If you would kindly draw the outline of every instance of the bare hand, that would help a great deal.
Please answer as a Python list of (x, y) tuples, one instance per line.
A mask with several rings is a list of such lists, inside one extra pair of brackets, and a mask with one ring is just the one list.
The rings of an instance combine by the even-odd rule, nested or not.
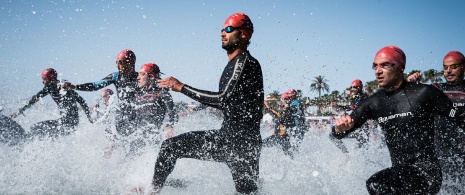
[(175, 133), (174, 128), (170, 126), (166, 125), (168, 126), (166, 126), (162, 129), (166, 132), (166, 134), (165, 138), (168, 139), (174, 137)]
[(172, 90), (173, 91), (178, 92), (182, 91), (181, 90), (184, 86), (184, 84), (177, 79), (171, 76), (167, 78), (162, 80), (157, 80), (159, 87), (163, 88), (167, 88)]
[(422, 73), (420, 72), (415, 72), (408, 76), (407, 81), (410, 82), (420, 82), (422, 77)]
[(335, 123), (335, 128), (336, 132), (341, 133), (346, 131), (350, 129), (354, 126), (354, 122), (352, 118), (349, 116), (343, 116), (339, 118), (338, 118)]

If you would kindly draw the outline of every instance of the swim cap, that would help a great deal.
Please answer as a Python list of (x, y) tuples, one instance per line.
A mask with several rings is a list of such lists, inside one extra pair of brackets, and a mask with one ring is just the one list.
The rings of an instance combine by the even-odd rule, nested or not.
[(101, 93), (102, 98), (104, 96), (113, 95), (114, 92), (110, 89), (106, 88), (108, 89), (103, 89)]
[(143, 65), (140, 69), (140, 71), (143, 71), (149, 74), (152, 74), (153, 75), (157, 73), (161, 73), (159, 67), (154, 63), (147, 63)]
[(283, 93), (281, 96), (281, 100), (290, 100), (291, 98), (288, 93)]
[(405, 68), (406, 62), (406, 58), (405, 54), (399, 47), (395, 46), (386, 46), (378, 51), (375, 56), (375, 58), (377, 57), (386, 58), (390, 60), (392, 62), (396, 62), (399, 66), (400, 64), (400, 69), (402, 72)]
[(234, 14), (233, 14), (227, 18), (224, 24), (229, 25), (235, 27), (240, 27), (238, 30), (244, 35), (245, 35), (248, 40), (250, 40), (252, 36), (254, 30), (253, 28), (253, 24), (249, 17), (244, 13), (239, 12)]
[(460, 63), (464, 63), (465, 62), (465, 58), (463, 54), (461, 52), (454, 50), (455, 51), (451, 51), (444, 57), (443, 61), (449, 60), (460, 61)]
[(290, 98), (294, 99), (295, 97), (296, 99), (297, 93), (295, 89), (290, 89), (284, 93), (287, 94), (289, 97)]
[(43, 79), (47, 79), (52, 80), (52, 81), (57, 80), (57, 73), (55, 69), (51, 68), (48, 68), (44, 70), (43, 71), (41, 74), (41, 75)]
[(135, 56), (134, 52), (128, 49), (124, 49), (126, 50), (122, 50), (117, 56), (117, 60), (122, 60), (130, 62), (130, 64), (135, 64), (136, 60), (136, 56)]
[(353, 81), (352, 80), (351, 86), (363, 86), (362, 81), (358, 79), (357, 79)]

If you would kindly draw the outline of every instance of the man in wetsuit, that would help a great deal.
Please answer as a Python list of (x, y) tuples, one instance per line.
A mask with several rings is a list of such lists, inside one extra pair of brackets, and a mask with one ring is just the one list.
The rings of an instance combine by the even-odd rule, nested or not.
[(74, 131), (74, 127), (79, 124), (79, 117), (77, 103), (79, 103), (90, 121), (91, 121), (89, 109), (84, 99), (73, 90), (66, 90), (61, 87), (61, 85), (57, 79), (57, 72), (52, 68), (47, 68), (41, 73), (43, 85), (44, 83), (44, 88), (31, 98), (26, 105), (19, 109), (19, 111), (11, 114), (11, 118), (16, 118), (19, 114), (23, 114), (23, 112), (37, 102), (41, 98), (50, 94), (60, 110), (60, 119), (43, 121), (33, 125), (30, 132), (31, 136), (46, 137), (56, 137), (60, 135), (67, 135)]
[[(90, 107), (92, 119), (95, 121), (99, 121), (103, 119), (102, 118), (106, 117), (106, 108), (110, 107), (109, 106), (110, 97), (114, 94), (113, 90), (106, 88), (101, 91), (101, 96), (100, 94), (99, 102), (91, 106)], [(101, 107), (99, 103), (102, 103), (105, 107), (103, 108)]]
[[(13, 120), (9, 117), (2, 114), (0, 114), (0, 143), (3, 143), (8, 145), (9, 146), (17, 146), (23, 144), (29, 137), (27, 133), (17, 122)], [(0, 106), (0, 111), (1, 113), (2, 109)]]
[(388, 168), (376, 173), (366, 181), (369, 194), (435, 194), (439, 191), (442, 181), (440, 164), (434, 150), (434, 118), (435, 114), (443, 116), (463, 126), (463, 122), (458, 116), (457, 110), (453, 107), (452, 103), (446, 95), (433, 86), (407, 82), (402, 78), (406, 60), (404, 52), (396, 46), (386, 46), (377, 52), (374, 58), (373, 67), (377, 81), (383, 89), (377, 92), (367, 99), (348, 116), (343, 116), (337, 120), (332, 130), (333, 135), (337, 138), (342, 138), (362, 125), (369, 119), (377, 120), (386, 137), (386, 144), (391, 156), (392, 167)]
[(290, 94), (284, 92), (281, 96), (281, 102), (280, 102), (283, 107), (282, 111), (278, 111), (272, 108), (269, 104), (269, 100), (265, 99), (264, 103), (267, 110), (276, 118), (276, 122), (274, 128), (274, 134), (268, 137), (263, 140), (263, 147), (270, 147), (274, 146), (278, 144), (280, 145), (284, 153), (292, 158), (293, 158), (293, 153), (291, 150), (291, 146), (290, 139), (288, 131), (292, 128), (296, 126), (295, 123), (294, 118), (291, 111), (290, 104), (291, 99)]
[[(445, 192), (452, 194), (465, 194), (465, 133), (460, 127), (441, 116), (437, 116), (435, 122), (436, 131), (435, 142), (436, 151), (442, 167), (444, 181), (442, 187)], [(454, 107), (455, 107), (462, 112), (465, 112), (465, 83), (464, 79), (465, 65), (465, 57), (460, 51), (451, 51), (443, 58), (443, 64), (445, 83), (434, 83), (433, 85), (445, 93), (453, 103)], [(421, 79), (421, 73), (419, 72), (409, 76), (408, 80), (413, 82), (413, 81)]]
[[(166, 130), (166, 138), (171, 138), (174, 134), (173, 126), (178, 122), (178, 116), (174, 108), (174, 103), (172, 97), (166, 88), (159, 88), (157, 80), (160, 80), (160, 70), (157, 64), (151, 63), (147, 63), (140, 68), (137, 79), (138, 79), (138, 85), (141, 90), (136, 96), (136, 103), (137, 121), (138, 129), (142, 130), (143, 136), (146, 140), (151, 140), (154, 142), (160, 142), (160, 133)], [(168, 114), (169, 119), (167, 124), (163, 126), (163, 130), (161, 131), (162, 125), (166, 114)]]
[(305, 120), (304, 109), (300, 99), (298, 99), (297, 95), (297, 91), (294, 89), (290, 89), (283, 94), (286, 94), (289, 98), (289, 112), (291, 115), (293, 122), (293, 127), (291, 128), (289, 133), (291, 134), (293, 138), (295, 138), (292, 143), (293, 150), (297, 151), (304, 138), (305, 133), (309, 130), (308, 129), (305, 125)]
[[(340, 109), (344, 109), (345, 111), (349, 111), (351, 112), (363, 102), (368, 96), (367, 94), (363, 92), (363, 84), (361, 80), (357, 79), (355, 79), (351, 84), (350, 91), (345, 93), (349, 93), (350, 103), (348, 106), (339, 106)], [(361, 128), (350, 135), (348, 136), (357, 140), (357, 144), (358, 148), (362, 148), (363, 147), (367, 144), (369, 136), (369, 134), (368, 129), (369, 131), (368, 123), (365, 123)], [(348, 150), (342, 140), (336, 139), (334, 137), (331, 133), (329, 136), (330, 139), (343, 153), (348, 154)]]
[(221, 31), (222, 48), (226, 50), (229, 60), (220, 79), (218, 92), (212, 92), (198, 89), (184, 84), (172, 76), (158, 82), (161, 88), (168, 88), (181, 93), (203, 104), (217, 108), (223, 111), (224, 120), (220, 130), (196, 131), (185, 133), (164, 141), (155, 164), (155, 169), (153, 179), (153, 189), (156, 193), (162, 188), (167, 177), (173, 170), (178, 158), (192, 158), (204, 160), (211, 160), (224, 163), (230, 168), (237, 192), (242, 193), (251, 193), (257, 191), (257, 185), (259, 174), (259, 161), (261, 146), (260, 123), (262, 113), (264, 96), (263, 91), (263, 78), (260, 64), (247, 50), (253, 31), (253, 25), (249, 17), (243, 13), (236, 13), (227, 18)]
[(117, 54), (116, 65), (119, 71), (111, 73), (99, 81), (77, 85), (73, 85), (68, 82), (64, 83), (63, 86), (65, 88), (84, 91), (96, 91), (112, 84), (116, 87), (119, 108), (115, 116), (116, 130), (119, 135), (124, 137), (132, 134), (135, 130), (135, 120), (136, 116), (135, 107), (135, 95), (139, 89), (138, 90), (137, 78), (138, 74), (135, 70), (136, 57), (133, 51), (126, 49)]

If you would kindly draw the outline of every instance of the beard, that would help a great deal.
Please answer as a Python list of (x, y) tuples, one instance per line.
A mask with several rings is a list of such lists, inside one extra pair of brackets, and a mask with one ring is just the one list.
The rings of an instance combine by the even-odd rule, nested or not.
[(239, 38), (235, 37), (231, 37), (227, 42), (222, 42), (222, 48), (229, 52), (229, 51), (233, 51), (240, 47), (240, 42)]
[(239, 46), (239, 44), (237, 43), (231, 43), (230, 42), (222, 44), (222, 48), (226, 50), (227, 51), (232, 51), (236, 50)]

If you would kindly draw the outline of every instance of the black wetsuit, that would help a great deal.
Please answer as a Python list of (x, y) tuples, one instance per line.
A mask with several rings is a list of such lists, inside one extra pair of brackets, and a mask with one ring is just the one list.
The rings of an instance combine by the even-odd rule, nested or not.
[(223, 162), (230, 168), (237, 192), (248, 193), (257, 191), (257, 182), (259, 174), (259, 161), (261, 146), (260, 121), (262, 117), (263, 101), (264, 97), (263, 92), (263, 80), (261, 68), (259, 62), (247, 51), (238, 55), (228, 62), (220, 79), (219, 88), (219, 92), (213, 92), (196, 89), (190, 86), (186, 85), (182, 88), (181, 92), (187, 96), (198, 101), (203, 104), (217, 108), (222, 110), (224, 118), (221, 129), (217, 130), (199, 131), (195, 131), (182, 134), (166, 140), (162, 144), (155, 166), (155, 170), (153, 183), (155, 186), (162, 187), (167, 177), (173, 170), (177, 159), (182, 158), (192, 158), (206, 160), (213, 160), (219, 162)]
[(269, 110), (271, 114), (275, 115), (275, 119), (274, 134), (270, 136), (263, 140), (263, 146), (266, 147), (270, 147), (274, 146), (278, 144), (282, 147), (284, 153), (292, 158), (293, 158), (293, 154), (291, 150), (291, 146), (289, 134), (287, 131), (296, 126), (295, 123), (294, 118), (291, 110), (288, 106), (288, 108), (281, 111), (282, 112), (278, 112), (275, 110), (270, 108)]
[(174, 103), (172, 97), (167, 90), (157, 87), (153, 87), (147, 90), (141, 90), (136, 96), (136, 111), (138, 128), (142, 130), (145, 138), (149, 139), (159, 134), (161, 128), (166, 114), (168, 114), (169, 121), (167, 125), (174, 126), (178, 121), (178, 115), (174, 107)]
[(52, 98), (58, 106), (60, 113), (61, 117), (56, 120), (49, 120), (40, 122), (32, 126), (30, 134), (33, 136), (37, 136), (41, 137), (46, 136), (52, 136), (65, 135), (71, 133), (70, 129), (74, 128), (79, 122), (79, 117), (77, 103), (79, 103), (90, 121), (90, 114), (89, 109), (84, 99), (78, 94), (73, 90), (65, 90), (61, 88), (61, 83), (54, 81), (56, 82), (51, 82), (44, 85), (44, 88), (31, 98), (26, 105), (19, 110), (20, 114), (37, 102), (41, 98), (46, 96), (50, 94)]
[(25, 142), (29, 136), (23, 128), (15, 121), (11, 119), (12, 118), (0, 114), (0, 142), (6, 144), (10, 146), (14, 146), (19, 145)]
[(113, 72), (101, 80), (96, 82), (81, 84), (76, 86), (76, 90), (87, 91), (95, 91), (103, 88), (107, 86), (112, 84), (115, 86), (117, 93), (119, 109), (118, 110), (115, 117), (116, 129), (120, 135), (125, 136), (132, 134), (135, 130), (135, 120), (136, 116), (135, 107), (135, 96), (139, 89), (137, 79), (138, 73), (134, 71), (134, 74), (129, 77), (124, 77), (118, 72)]
[[(436, 152), (440, 161), (443, 172), (443, 176), (444, 180), (442, 188), (448, 193), (453, 194), (465, 194), (465, 135), (464, 130), (459, 127), (448, 119), (441, 116), (437, 116), (435, 121), (436, 133), (435, 140)], [(433, 85), (445, 93), (453, 103), (453, 104), (461, 113), (465, 111), (465, 81), (463, 81), (455, 85), (450, 85), (446, 83), (434, 84)]]
[[(367, 144), (369, 135), (369, 128), (367, 123), (363, 124), (358, 130), (348, 136), (357, 140), (357, 144), (359, 148), (363, 147)], [(368, 96), (365, 92), (360, 95), (353, 95), (350, 99), (350, 105), (348, 106), (339, 106), (339, 108), (341, 108), (345, 110), (346, 111), (352, 111), (360, 105)], [(349, 153), (348, 149), (342, 141), (342, 140), (337, 139), (331, 134), (330, 133), (329, 137), (332, 142), (345, 154)]]
[(452, 104), (445, 94), (433, 86), (413, 83), (407, 83), (405, 80), (400, 87), (393, 92), (379, 91), (367, 99), (349, 115), (354, 119), (354, 127), (343, 133), (336, 133), (333, 126), (332, 132), (335, 137), (340, 139), (361, 126), (369, 119), (373, 119), (377, 121), (381, 127), (386, 137), (386, 144), (390, 152), (392, 167), (383, 170), (375, 174), (367, 180), (367, 188), (370, 194), (434, 194), (438, 193), (442, 181), (440, 165), (435, 153), (434, 142), (434, 116), (437, 114), (448, 117), (455, 122), (462, 124)]

